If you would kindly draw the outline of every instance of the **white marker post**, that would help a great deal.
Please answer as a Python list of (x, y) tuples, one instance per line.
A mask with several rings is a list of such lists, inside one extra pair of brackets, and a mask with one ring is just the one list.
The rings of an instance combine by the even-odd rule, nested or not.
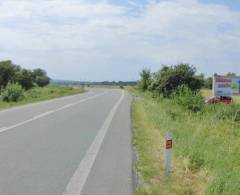
[(166, 135), (165, 156), (165, 174), (166, 176), (170, 176), (172, 171), (171, 168), (172, 170), (172, 144), (173, 144), (172, 140), (173, 136), (171, 132), (169, 130)]

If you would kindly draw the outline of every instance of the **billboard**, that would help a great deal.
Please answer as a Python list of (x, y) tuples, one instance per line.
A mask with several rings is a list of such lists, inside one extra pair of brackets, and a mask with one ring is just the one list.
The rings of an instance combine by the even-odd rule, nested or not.
[(216, 97), (223, 96), (235, 96), (240, 95), (240, 77), (232, 76), (226, 76), (214, 75), (213, 80), (213, 90), (214, 96), (218, 96)]

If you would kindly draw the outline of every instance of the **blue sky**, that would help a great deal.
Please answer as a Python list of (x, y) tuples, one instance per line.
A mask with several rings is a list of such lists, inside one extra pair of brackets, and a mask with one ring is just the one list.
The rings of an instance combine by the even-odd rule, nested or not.
[(200, 2), (211, 4), (221, 4), (227, 6), (232, 9), (238, 11), (240, 10), (240, 1), (238, 0), (200, 0)]
[(138, 79), (138, 74), (142, 68), (149, 68), (153, 71), (160, 69), (163, 64), (176, 64), (181, 62), (190, 63), (197, 67), (199, 73), (204, 73), (209, 76), (216, 72), (220, 74), (228, 72), (235, 72), (240, 75), (240, 2), (236, 1), (212, 0), (122, 0), (34, 0), (5, 0), (0, 5), (0, 60), (12, 59), (14, 63), (19, 64), (27, 68), (33, 68), (40, 67), (46, 69), (51, 78), (62, 79), (100, 81), (104, 80), (133, 80)]

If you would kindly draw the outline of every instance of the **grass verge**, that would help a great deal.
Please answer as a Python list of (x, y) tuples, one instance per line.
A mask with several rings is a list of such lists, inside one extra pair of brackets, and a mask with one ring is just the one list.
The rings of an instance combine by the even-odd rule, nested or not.
[(48, 85), (50, 86), (48, 86), (41, 88), (40, 87), (36, 87), (30, 90), (24, 92), (24, 96), (20, 101), (16, 102), (4, 102), (0, 100), (0, 109), (4, 109), (9, 108), (16, 106), (21, 105), (32, 103), (47, 100), (57, 98), (70, 95), (73, 95), (85, 92), (85, 90), (81, 88), (66, 87), (62, 86)]
[[(151, 95), (146, 93), (142, 94), (135, 91), (134, 93), (144, 98), (137, 98), (132, 105), (132, 112), (134, 132), (133, 142), (137, 153), (136, 168), (139, 178), (139, 184), (135, 194), (158, 194), (229, 194), (234, 195), (240, 194), (240, 150), (239, 146), (240, 140), (240, 126), (236, 123), (232, 123), (232, 121), (219, 119), (212, 112), (200, 113), (191, 113), (174, 104), (170, 100), (162, 99), (152, 99)], [(171, 130), (174, 135), (174, 160), (173, 173), (171, 177), (165, 177), (163, 163), (164, 165), (164, 136), (167, 130)]]

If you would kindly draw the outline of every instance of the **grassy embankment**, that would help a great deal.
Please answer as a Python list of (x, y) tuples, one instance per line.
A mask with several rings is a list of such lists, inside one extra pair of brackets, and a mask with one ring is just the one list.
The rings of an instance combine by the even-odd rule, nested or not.
[[(136, 167), (139, 177), (139, 185), (135, 194), (214, 194), (218, 195), (223, 194), (229, 194), (234, 195), (240, 194), (240, 149), (239, 145), (240, 141), (240, 127), (239, 123), (223, 117), (225, 107), (221, 105), (216, 108), (207, 108), (201, 113), (192, 113), (179, 106), (174, 104), (171, 100), (165, 99), (153, 99), (150, 93), (141, 93), (135, 90), (131, 90), (135, 95), (143, 97), (135, 100), (132, 107), (132, 112), (134, 132), (133, 140), (137, 155)], [(167, 130), (171, 130), (174, 135), (174, 160), (173, 173), (171, 177), (164, 176), (164, 136)]]
[(16, 102), (2, 102), (4, 101), (0, 100), (0, 109), (3, 109), (26, 104), (42, 101), (56, 98), (71, 95), (73, 95), (85, 92), (85, 90), (81, 88), (76, 88), (53, 85), (50, 85), (42, 88), (36, 87), (30, 90), (24, 92), (24, 96), (20, 101)]

